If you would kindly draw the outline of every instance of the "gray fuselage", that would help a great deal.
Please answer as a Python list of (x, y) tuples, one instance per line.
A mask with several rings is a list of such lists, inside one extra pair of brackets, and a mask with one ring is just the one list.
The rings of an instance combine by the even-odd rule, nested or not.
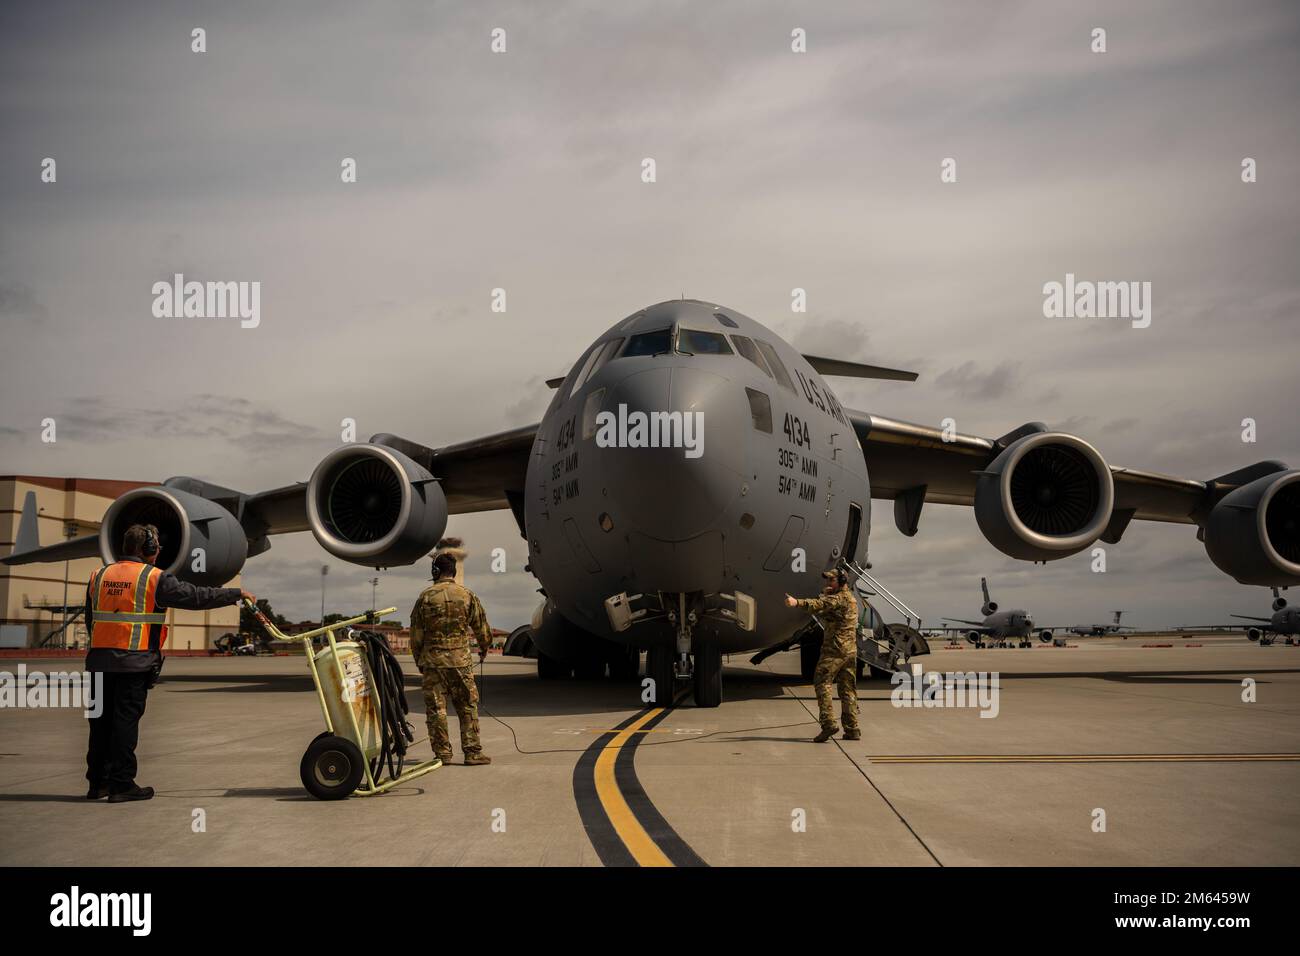
[[(755, 597), (758, 613), (754, 632), (709, 615), (696, 622), (695, 636), (733, 652), (772, 646), (809, 621), (806, 611), (784, 607), (784, 595), (813, 596), (820, 590), (820, 572), (841, 558), (864, 559), (869, 531), (870, 493), (866, 464), (854, 430), (831, 390), (800, 354), (760, 323), (730, 309), (686, 299), (657, 304), (618, 322), (586, 350), (557, 390), (538, 431), (529, 463), (524, 507), (530, 566), (558, 613), (588, 634), (642, 648), (674, 638), (667, 622), (644, 622), (618, 634), (612, 630), (602, 602), (618, 593), (705, 598), (738, 591)], [(687, 415), (695, 416), (694, 447), (673, 447), (670, 441)], [(637, 431), (638, 412), (647, 417), (660, 447), (650, 447), (646, 430)]]

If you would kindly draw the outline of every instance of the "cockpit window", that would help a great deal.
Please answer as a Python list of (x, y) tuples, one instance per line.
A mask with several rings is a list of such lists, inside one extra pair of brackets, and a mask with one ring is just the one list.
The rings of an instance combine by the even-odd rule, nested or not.
[(623, 341), (622, 337), (609, 341), (594, 349), (587, 358), (579, 374), (575, 377), (570, 396), (574, 394), (602, 368), (616, 353)]
[(794, 384), (787, 370), (776, 351), (769, 343), (757, 339), (755, 343), (767, 361), (779, 385), (791, 391), (795, 390)]
[(622, 357), (664, 354), (672, 351), (672, 334), (671, 329), (666, 328), (658, 330), (636, 334), (629, 338), (627, 345), (621, 353)]
[(745, 336), (733, 334), (732, 341), (738, 353), (761, 370), (770, 378), (774, 377), (751, 339)]
[(723, 334), (716, 332), (684, 328), (679, 328), (677, 339), (677, 352), (686, 354), (699, 355), (706, 354), (721, 355), (732, 354), (732, 349)]

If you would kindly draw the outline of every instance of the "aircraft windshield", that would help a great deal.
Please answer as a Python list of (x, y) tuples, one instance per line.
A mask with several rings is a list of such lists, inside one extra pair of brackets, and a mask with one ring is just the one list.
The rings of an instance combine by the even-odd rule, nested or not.
[(720, 333), (686, 328), (679, 328), (677, 342), (677, 352), (696, 355), (701, 354), (713, 354), (717, 355), (732, 354), (732, 350), (724, 335)]
[(627, 345), (621, 354), (623, 357), (634, 356), (655, 355), (672, 352), (672, 336), (671, 329), (666, 328), (658, 330), (636, 334), (629, 338)]

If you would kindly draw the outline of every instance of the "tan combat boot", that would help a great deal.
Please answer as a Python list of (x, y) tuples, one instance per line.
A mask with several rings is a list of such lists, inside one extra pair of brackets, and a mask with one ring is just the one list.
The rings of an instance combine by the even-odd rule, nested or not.
[(445, 765), (452, 763), (453, 759), (453, 754), (450, 752), (436, 754), (435, 756)]
[(857, 740), (861, 739), (860, 729), (854, 728), (852, 729), (846, 729), (843, 735), (843, 740)]
[(819, 734), (814, 738), (814, 742), (821, 743), (830, 740), (840, 729), (838, 725), (832, 722), (831, 724), (824, 726)]
[(491, 763), (491, 758), (481, 753), (466, 755), (464, 763), (468, 766), (487, 765)]

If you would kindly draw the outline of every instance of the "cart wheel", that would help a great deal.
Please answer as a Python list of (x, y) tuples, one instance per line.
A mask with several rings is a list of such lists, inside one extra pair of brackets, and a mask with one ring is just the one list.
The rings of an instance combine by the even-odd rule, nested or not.
[(322, 734), (311, 743), (304, 754), (300, 766), (300, 777), (305, 788), (312, 796), (322, 800), (337, 800), (346, 798), (354, 792), (360, 784), (364, 773), (364, 759), (358, 747), (349, 740), (332, 734)]

